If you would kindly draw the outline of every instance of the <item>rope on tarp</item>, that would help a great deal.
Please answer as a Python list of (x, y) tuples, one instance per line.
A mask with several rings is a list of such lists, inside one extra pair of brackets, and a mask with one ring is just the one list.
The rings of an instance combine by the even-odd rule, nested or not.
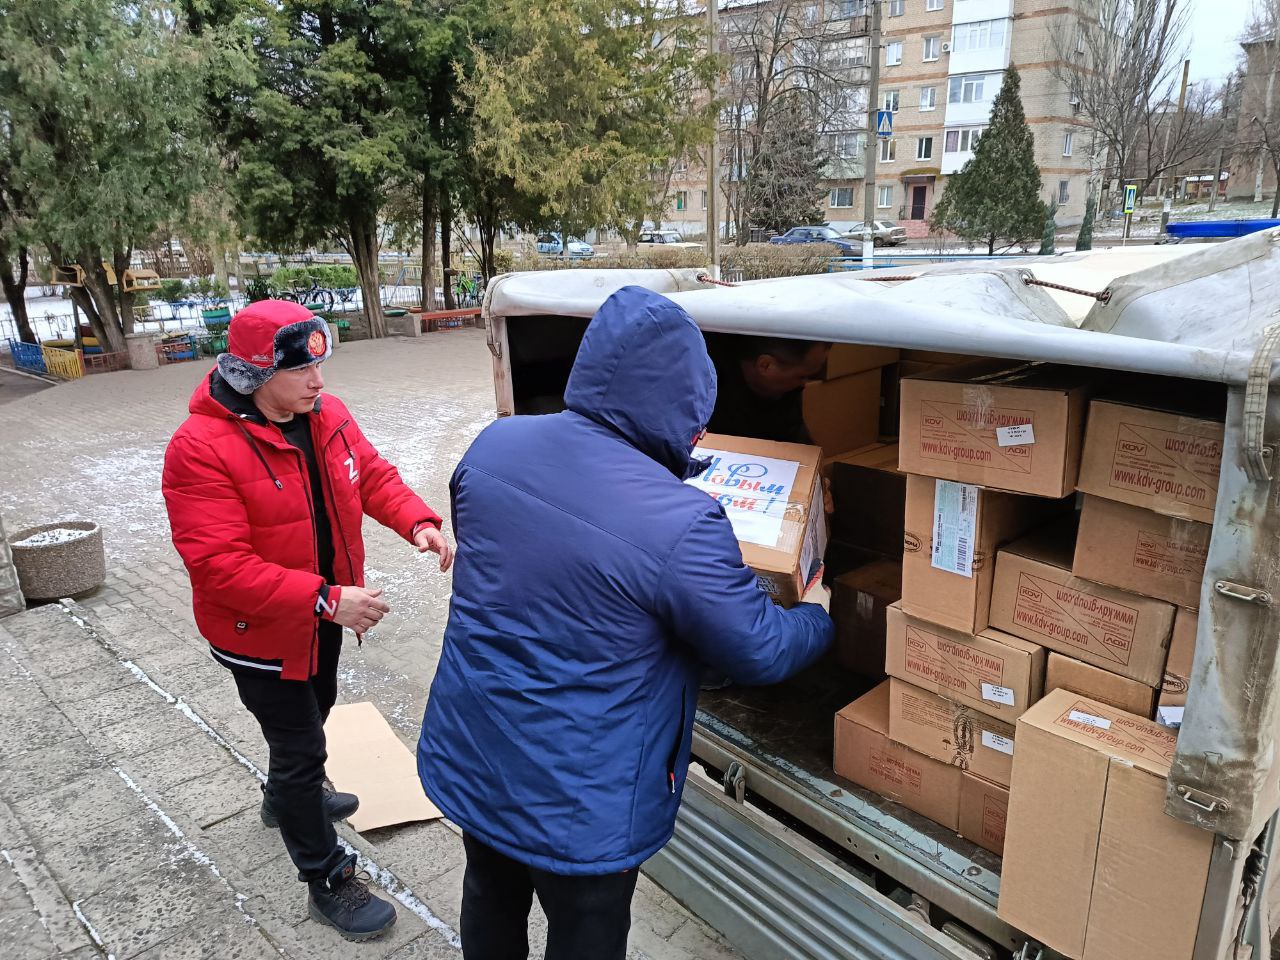
[(696, 276), (696, 280), (702, 283), (726, 287), (735, 287), (736, 283), (714, 279), (708, 273), (701, 273)]
[(1024, 273), (1022, 277), (1024, 285), (1031, 286), (1038, 286), (1092, 298), (1103, 304), (1109, 303), (1113, 295), (1109, 288), (1099, 292), (1091, 291), (1038, 279), (1029, 273)]

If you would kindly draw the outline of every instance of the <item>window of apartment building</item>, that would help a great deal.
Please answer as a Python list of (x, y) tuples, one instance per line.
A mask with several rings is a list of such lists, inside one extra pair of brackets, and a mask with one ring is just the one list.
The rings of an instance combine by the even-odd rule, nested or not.
[(850, 208), (854, 206), (854, 189), (851, 187), (839, 187), (831, 190), (830, 197), (830, 206), (833, 208)]
[(802, 18), (803, 22), (806, 27), (812, 27), (817, 24), (819, 17), (819, 6), (815, 3), (806, 5), (802, 11)]
[(1058, 184), (1058, 204), (1066, 204), (1069, 200), (1069, 180), (1061, 180)]
[(892, 162), (896, 160), (896, 141), (891, 138), (880, 139), (879, 162)]
[(894, 65), (898, 65), (902, 64), (903, 45), (902, 41), (892, 41), (885, 44), (885, 63), (890, 66)]
[(1074, 133), (1069, 131), (1064, 134), (1063, 149), (1063, 157), (1071, 157), (1073, 153), (1073, 143)]
[(996, 19), (956, 25), (953, 29), (953, 52), (957, 53), (961, 52), (1003, 48), (1007, 29), (1007, 19)]
[(888, 0), (887, 11), (887, 16), (892, 17), (900, 17), (904, 15), (905, 11), (905, 0)]
[(678, 211), (683, 211), (687, 209), (687, 191), (682, 190), (676, 192), (675, 199), (676, 199), (675, 208)]
[(948, 102), (953, 104), (964, 103), (975, 103), (985, 101), (988, 88), (993, 92), (999, 88), (1000, 74), (987, 75), (983, 74), (959, 76), (950, 78), (948, 88)]
[(700, 190), (701, 200), (701, 209), (704, 210), (708, 209), (708, 190)]
[(857, 132), (841, 132), (830, 135), (828, 141), (829, 149), (832, 155), (839, 158), (857, 157), (862, 155), (862, 134)]
[(896, 112), (900, 109), (900, 91), (896, 90), (888, 90), (884, 92), (881, 110)]
[(893, 187), (890, 185), (883, 185), (877, 187), (877, 207), (880, 209), (887, 209), (892, 206), (893, 194)]
[(940, 56), (941, 37), (936, 35), (934, 36), (927, 36), (923, 38), (923, 62), (929, 62), (938, 60)]
[(677, 158), (674, 165), (674, 172), (677, 174), (683, 174), (687, 172), (688, 166), (687, 157), (682, 156)]
[(833, 8), (832, 19), (838, 20), (849, 19), (866, 15), (866, 0), (837, 0)]
[(845, 39), (831, 43), (826, 48), (826, 58), (829, 65), (836, 68), (842, 68), (866, 64), (866, 37), (861, 37)]
[(943, 10), (944, 6), (944, 0), (926, 0), (925, 9), (930, 12)]
[(946, 153), (969, 152), (975, 149), (985, 128), (971, 128), (953, 129), (945, 131), (945, 138), (944, 149)]
[(917, 139), (917, 160), (931, 160), (933, 157), (933, 147), (934, 137), (922, 137)]
[(919, 110), (924, 111), (936, 110), (937, 100), (936, 102), (937, 87), (921, 87), (920, 94)]

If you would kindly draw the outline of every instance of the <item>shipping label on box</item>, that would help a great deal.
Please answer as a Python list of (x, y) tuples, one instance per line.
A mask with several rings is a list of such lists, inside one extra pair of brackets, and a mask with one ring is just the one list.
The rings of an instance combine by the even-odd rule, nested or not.
[[(1072, 506), (1071, 499), (1051, 500), (965, 486), (963, 497), (955, 491), (962, 485), (920, 476), (907, 476), (903, 544), (903, 608), (907, 613), (972, 635), (987, 627), (994, 571), (994, 552), (1001, 543), (1023, 534)], [(945, 543), (935, 551), (935, 535), (940, 529)]]
[(969, 705), (996, 718), (1012, 722), (1041, 696), (1046, 653), (1039, 645), (993, 630), (974, 635), (965, 634), (904, 614), (899, 604), (887, 611), (886, 671), (891, 675), (943, 696)]
[(1101, 400), (1092, 403), (1078, 487), (1083, 492), (1152, 509), (1159, 513), (1212, 523), (1222, 458), (1224, 428), (1221, 422)]
[(1010, 724), (893, 677), (890, 681), (889, 735), (891, 739), (925, 755), (1004, 785), (1008, 785), (1014, 756), (1014, 727)]
[(1166, 516), (1145, 508), (1086, 494), (1082, 508), (1073, 572), (1077, 576), (1194, 609), (1198, 608), (1212, 527), (1208, 524)]
[(1052, 543), (1054, 533), (1043, 533), (999, 551), (991, 605), (991, 624), (996, 628), (1153, 686), (1160, 682), (1172, 626), (1174, 607), (1166, 602), (1131, 594), (1074, 577), (1070, 570), (1070, 542)]

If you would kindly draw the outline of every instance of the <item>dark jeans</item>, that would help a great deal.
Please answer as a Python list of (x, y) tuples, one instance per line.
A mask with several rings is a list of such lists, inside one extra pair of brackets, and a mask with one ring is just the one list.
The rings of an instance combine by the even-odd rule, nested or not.
[(341, 629), (327, 622), (321, 624), (317, 674), (308, 681), (281, 680), (277, 674), (260, 674), (241, 671), (234, 674), (240, 698), (259, 723), (270, 752), (269, 772), (265, 791), (267, 799), (278, 818), (285, 846), (303, 881), (325, 878), (345, 855), (325, 810), (323, 786), (327, 753), (323, 726), (337, 695), (337, 669), (341, 646)]
[(624, 960), (631, 918), (630, 908), (639, 870), (600, 876), (563, 876), (528, 867), (463, 834), (467, 860), (461, 914), (461, 932), (464, 960), (528, 960), (528, 919), (535, 892), (548, 920), (546, 960)]

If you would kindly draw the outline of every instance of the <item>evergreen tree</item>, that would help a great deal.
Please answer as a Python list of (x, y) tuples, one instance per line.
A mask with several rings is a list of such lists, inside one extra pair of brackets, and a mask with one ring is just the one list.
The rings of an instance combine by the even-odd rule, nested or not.
[(1096, 216), (1096, 199), (1091, 188), (1087, 201), (1076, 244), (1076, 250), (1091, 250), (1094, 221)]
[(791, 97), (781, 108), (765, 132), (762, 148), (755, 164), (748, 172), (746, 184), (751, 223), (780, 233), (798, 225), (825, 223), (825, 190), (820, 182), (827, 160), (811, 113), (797, 97)]
[[(205, 67), (204, 49), (188, 32), (167, 3), (114, 0), (0, 0), (0, 225), (0, 256), (24, 256), (31, 245), (45, 246), (55, 266), (81, 269), (84, 284), (70, 288), (70, 295), (109, 352), (125, 350), (125, 335), (133, 331), (135, 295), (124, 282), (134, 249), (170, 220), (181, 218), (204, 183), (209, 164), (201, 85)], [(22, 266), (5, 290), (19, 296)]]
[(973, 156), (958, 173), (951, 176), (943, 196), (936, 205), (931, 224), (934, 229), (948, 231), (966, 240), (987, 243), (988, 253), (994, 254), (998, 241), (1010, 245), (1027, 242), (1041, 233), (1046, 219), (1046, 206), (1039, 198), (1041, 179), (1034, 153), (1034, 137), (1026, 121), (1020, 98), (1020, 79), (1016, 68), (1009, 66), (993, 106), (989, 125), (981, 137)]
[(1055, 247), (1056, 219), (1057, 203), (1055, 198), (1051, 198), (1050, 202), (1046, 205), (1047, 215), (1044, 225), (1039, 255), (1052, 255), (1056, 252)]

